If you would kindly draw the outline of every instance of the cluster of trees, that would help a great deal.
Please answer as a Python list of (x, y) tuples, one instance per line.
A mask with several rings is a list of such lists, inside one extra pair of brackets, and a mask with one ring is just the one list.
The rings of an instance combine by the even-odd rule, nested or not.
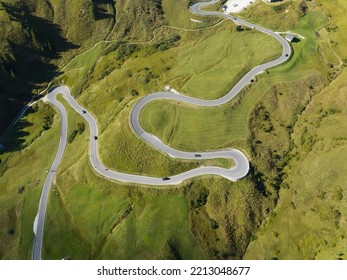
[(155, 73), (152, 73), (150, 70), (149, 72), (145, 74), (145, 75), (142, 79), (143, 84), (147, 84), (148, 83), (153, 79), (155, 79), (159, 77), (159, 75)]
[(306, 0), (302, 0), (302, 1), (299, 6), (300, 10), (300, 16), (302, 17), (306, 15), (308, 9), (307, 2)]
[(98, 80), (102, 80), (103, 79), (113, 72), (115, 69), (119, 69), (120, 67), (120, 65), (116, 64), (112, 64), (114, 65), (109, 65), (104, 69), (102, 71), (98, 79)]
[(83, 123), (79, 123), (78, 122), (77, 129), (73, 130), (69, 137), (68, 138), (68, 142), (71, 143), (72, 143), (77, 135), (78, 134), (82, 134), (84, 132), (85, 128), (85, 124)]
[(109, 46), (104, 49), (103, 54), (105, 56), (112, 52), (115, 52), (115, 58), (118, 60), (125, 61), (128, 56), (129, 56), (138, 50), (138, 46), (134, 44), (130, 44), (122, 41), (119, 41)]
[(162, 4), (162, 0), (154, 0), (154, 4), (159, 14), (163, 14), (164, 13), (163, 11)]
[(138, 47), (136, 45), (132, 44), (128, 44), (122, 43), (124, 44), (120, 44), (116, 51), (116, 59), (124, 61), (126, 58), (127, 57), (134, 53), (134, 52), (138, 50)]
[(54, 111), (50, 105), (43, 103), (42, 106), (43, 118), (43, 122), (42, 126), (44, 130), (46, 130), (50, 129), (53, 123), (54, 113)]
[(284, 5), (274, 5), (276, 6), (272, 6), (273, 10), (277, 12), (283, 12), (285, 10), (286, 6)]
[(264, 106), (261, 106), (256, 109), (256, 115), (259, 116), (259, 117), (262, 122), (262, 123), (261, 127), (263, 131), (268, 133), (272, 131), (273, 130), (273, 126), (271, 120), (270, 113), (266, 110)]
[(165, 39), (154, 45), (154, 48), (159, 51), (164, 51), (174, 46), (175, 46), (176, 42), (178, 42), (181, 38), (181, 36), (177, 34), (174, 35), (167, 39)]
[(197, 191), (191, 201), (191, 207), (193, 208), (197, 208), (202, 206), (206, 204), (207, 203), (207, 199), (209, 194), (209, 191), (207, 189), (203, 188), (198, 191)]
[(163, 39), (158, 42), (154, 44), (144, 48), (145, 52), (145, 55), (148, 56), (158, 51), (164, 51), (176, 46), (176, 44), (181, 38), (181, 36), (177, 34), (170, 36), (169, 38)]
[[(140, 50), (140, 47), (137, 45), (128, 43), (121, 41), (119, 41), (109, 46), (104, 49), (103, 54), (105, 56), (113, 52), (115, 52), (115, 58), (120, 61), (123, 62), (130, 56), (135, 52)], [(157, 51), (164, 51), (175, 46), (177, 42), (181, 39), (181, 36), (177, 34), (174, 35), (168, 38), (162, 40), (149, 47), (146, 48), (146, 54), (149, 55), (153, 54)]]
[(138, 46), (134, 44), (130, 44), (122, 41), (118, 41), (118, 42), (112, 44), (104, 49), (103, 54), (105, 56), (112, 52), (116, 52), (115, 55), (117, 60), (125, 60), (125, 58), (129, 56), (138, 50)]

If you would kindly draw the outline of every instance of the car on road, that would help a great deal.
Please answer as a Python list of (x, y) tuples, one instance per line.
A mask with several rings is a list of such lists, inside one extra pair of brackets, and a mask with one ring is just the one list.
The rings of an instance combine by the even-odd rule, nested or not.
[(98, 138), (98, 136), (94, 136), (94, 140), (97, 140)]
[(168, 177), (163, 177), (162, 180), (165, 181), (170, 180), (170, 178)]
[(288, 57), (290, 55), (287, 54), (284, 56)]
[(82, 110), (82, 113), (85, 114), (87, 112), (84, 110)]
[(201, 157), (201, 154), (196, 154), (193, 156), (197, 157)]

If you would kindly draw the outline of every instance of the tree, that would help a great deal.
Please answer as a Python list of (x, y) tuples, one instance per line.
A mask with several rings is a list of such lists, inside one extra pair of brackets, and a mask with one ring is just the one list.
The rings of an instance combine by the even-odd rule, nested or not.
[(209, 194), (208, 189), (207, 191), (204, 187), (203, 189), (199, 190), (195, 195), (191, 202), (191, 206), (194, 208), (197, 208), (206, 204), (207, 202), (207, 198)]
[(50, 105), (44, 103), (42, 104), (43, 118), (43, 122), (42, 126), (44, 130), (46, 130), (50, 129), (53, 123), (54, 111)]
[(69, 137), (68, 138), (68, 142), (71, 143), (73, 142), (76, 136), (78, 131), (77, 130), (73, 130)]
[(209, 225), (210, 225), (212, 229), (217, 229), (219, 226), (216, 220), (212, 219), (211, 217), (209, 220)]
[(306, 15), (308, 8), (306, 0), (303, 0), (300, 4), (299, 6), (300, 10), (300, 16), (302, 17)]
[(133, 96), (137, 96), (140, 94), (134, 89), (132, 89), (131, 94)]
[(84, 132), (85, 128), (85, 124), (83, 123), (78, 123), (78, 133), (81, 134)]

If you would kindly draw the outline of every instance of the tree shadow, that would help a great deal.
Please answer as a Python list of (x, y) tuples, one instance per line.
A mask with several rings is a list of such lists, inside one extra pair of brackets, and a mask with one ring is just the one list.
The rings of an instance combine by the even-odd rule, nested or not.
[(100, 20), (114, 17), (114, 15), (109, 13), (108, 12), (105, 6), (108, 5), (114, 5), (112, 0), (92, 0), (93, 7), (92, 5), (93, 12), (93, 16), (95, 20)]
[(29, 134), (28, 132), (24, 130), (24, 129), (33, 125), (33, 124), (27, 121), (28, 120), (21, 119), (18, 123), (11, 131), (6, 139), (1, 143), (4, 147), (4, 148), (0, 153), (5, 152), (10, 152), (17, 151), (21, 150), (26, 147), (25, 143), (25, 139)]
[(77, 48), (78, 46), (68, 41), (62, 35), (62, 30), (59, 25), (55, 24), (48, 20), (37, 16), (33, 15), (28, 5), (21, 2), (17, 2), (12, 5), (2, 2), (1, 1), (2, 5), (12, 21), (16, 21), (20, 23), (30, 42), (31, 47), (39, 51), (41, 56), (52, 59), (56, 59), (61, 57), (60, 53), (64, 52), (68, 50)]
[[(62, 30), (59, 26), (44, 18), (39, 17), (33, 14), (32, 7), (20, 2), (16, 2), (13, 4), (5, 3), (0, 1), (0, 7), (2, 7), (2, 12), (6, 12), (11, 21), (19, 23), (20, 28), (15, 25), (11, 25), (12, 31), (8, 32), (4, 29), (6, 41), (2, 42), (6, 51), (0, 53), (0, 135), (2, 135), (10, 124), (28, 102), (35, 98), (35, 94), (44, 84), (49, 82), (53, 76), (57, 75), (58, 69), (52, 60), (61, 58), (62, 53), (79, 47), (66, 39), (62, 34)], [(25, 135), (24, 128), (31, 124), (22, 120), (14, 129), (15, 133), (11, 132), (11, 140), (14, 143), (10, 145), (13, 149), (22, 149), (22, 139)], [(6, 142), (6, 138), (0, 141)], [(16, 32), (16, 36), (12, 35)]]

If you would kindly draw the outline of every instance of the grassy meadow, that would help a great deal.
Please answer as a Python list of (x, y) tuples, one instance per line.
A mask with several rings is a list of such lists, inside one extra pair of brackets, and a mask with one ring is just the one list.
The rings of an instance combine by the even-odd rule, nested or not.
[[(138, 186), (124, 185), (119, 185), (95, 175), (90, 168), (87, 153), (88, 147), (87, 130), (80, 135), (77, 135), (67, 148), (62, 164), (58, 169), (58, 175), (50, 197), (44, 242), (44, 258), (53, 259), (69, 258), (77, 259), (190, 259), (223, 258), (223, 254), (229, 256), (240, 252), (232, 251), (224, 246), (223, 238), (230, 239), (230, 242), (237, 243), (227, 230), (232, 225), (238, 227), (240, 236), (251, 229), (241, 224), (249, 212), (256, 214), (258, 224), (263, 211), (261, 203), (257, 201), (261, 196), (255, 189), (250, 181), (238, 182), (234, 190), (230, 190), (233, 183), (221, 178), (211, 179), (199, 179), (195, 182), (187, 182), (179, 188), (143, 188)], [(73, 111), (60, 96), (59, 99), (67, 108), (69, 120), (69, 133), (77, 127), (79, 122), (83, 122), (82, 118)], [(224, 203), (225, 207), (229, 207), (233, 217), (233, 221), (225, 221), (223, 211), (218, 210), (220, 203)], [(245, 200), (245, 205), (241, 210), (234, 206), (241, 200)], [(199, 201), (202, 193), (210, 196), (211, 200)], [(254, 206), (249, 209), (246, 205), (247, 200), (254, 200)], [(214, 238), (210, 246), (202, 246), (209, 238)], [(232, 198), (225, 200), (225, 195), (232, 191)], [(212, 220), (219, 228), (211, 227)], [(198, 240), (194, 235), (199, 232)]]
[[(37, 213), (37, 209), (43, 183), (47, 174), (47, 171), (54, 158), (54, 153), (57, 149), (59, 141), (59, 119), (55, 117), (51, 128), (45, 131), (42, 127), (44, 119), (44, 110), (38, 110), (23, 117), (21, 121), (14, 131), (9, 135), (5, 144), (9, 149), (0, 155), (0, 206), (0, 214), (1, 218), (0, 229), (0, 259), (30, 259), (34, 235), (33, 232), (33, 222)], [(26, 122), (23, 127), (19, 126), (22, 122)], [(18, 150), (15, 148), (22, 147)]]
[(344, 156), (346, 152), (345, 121), (346, 115), (344, 94), (346, 86), (346, 70), (324, 90), (312, 98), (310, 105), (298, 119), (293, 132), (294, 149), (290, 153), (292, 157), (289, 164), (285, 169), (287, 173), (283, 190), (280, 191), (278, 205), (268, 221), (263, 224), (254, 241), (250, 243), (244, 258), (259, 259), (345, 259), (347, 251), (345, 238), (346, 234), (346, 192), (345, 187), (347, 166)]
[[(95, 176), (91, 171), (86, 172), (90, 167), (86, 157), (87, 143), (85, 149), (65, 158), (61, 167), (62, 173), (57, 182), (57, 198), (53, 195), (51, 200), (65, 200), (59, 204), (60, 208), (49, 208), (52, 213), (47, 215), (53, 217), (57, 215), (57, 219), (48, 220), (54, 223), (66, 223), (66, 217), (76, 217), (67, 221), (80, 242), (76, 243), (73, 238), (67, 240), (63, 239), (59, 242), (66, 244), (73, 243), (80, 246), (82, 250), (70, 249), (71, 253), (67, 257), (78, 258), (125, 258), (207, 258), (211, 255), (210, 248), (201, 248), (193, 238), (192, 229), (198, 227), (202, 231), (211, 232), (209, 215), (214, 213), (200, 210), (205, 213), (202, 217), (198, 215), (193, 225), (189, 222), (191, 213), (189, 201), (186, 196), (184, 188), (171, 191), (169, 197), (163, 189), (156, 193), (157, 198), (153, 198), (150, 190), (146, 190), (136, 201), (133, 214), (118, 226), (118, 218), (111, 215), (113, 208), (102, 210), (105, 216), (109, 217), (118, 227), (109, 232), (114, 224), (110, 224), (102, 231), (96, 231), (95, 224), (100, 223), (105, 219), (95, 215), (100, 212), (103, 204), (95, 203), (96, 211), (88, 220), (86, 227), (77, 221), (86, 220), (80, 216), (78, 205), (74, 205), (74, 197), (70, 188), (81, 188), (80, 184), (90, 191), (93, 197), (103, 196), (100, 187), (109, 185), (117, 195), (124, 192), (128, 195), (136, 190), (129, 192), (128, 187), (120, 186), (103, 180)], [(136, 89), (140, 95), (149, 87), (146, 83), (139, 83), (138, 80), (149, 72), (156, 73), (165, 67), (164, 61), (174, 65), (175, 59), (164, 59), (178, 52), (179, 48), (173, 48), (164, 53), (155, 53), (147, 57), (148, 50), (139, 50), (137, 54), (131, 54), (129, 59), (124, 62), (121, 69), (116, 69), (103, 79), (99, 78), (103, 70), (112, 67), (114, 53), (110, 53), (98, 60), (96, 64), (92, 66), (94, 71), (89, 77), (94, 80), (88, 90), (79, 96), (80, 102), (97, 117), (102, 132), (100, 136), (100, 146), (105, 148), (100, 150), (100, 154), (104, 163), (110, 167), (127, 172), (149, 174), (153, 176), (179, 172), (192, 168), (197, 164), (179, 162), (168, 158), (139, 141), (126, 124), (129, 116), (129, 111), (136, 97), (131, 95), (132, 89)], [(66, 230), (64, 226), (52, 225), (45, 238), (47, 258), (61, 258), (68, 246), (56, 244), (56, 236), (63, 235)], [(79, 65), (79, 61), (74, 61), (72, 65), (76, 65), (65, 70), (66, 74), (61, 78), (69, 83), (73, 80), (72, 89), (84, 78), (88, 64)], [(159, 216), (152, 222), (145, 220), (142, 213), (139, 220), (137, 212), (148, 211), (149, 220), (159, 205), (169, 205), (168, 212), (160, 211), (163, 217)], [(237, 221), (225, 223), (222, 214), (219, 218), (221, 236), (231, 238), (226, 228)], [(72, 145), (76, 147), (82, 147), (82, 137), (78, 135), (71, 145), (71, 151), (77, 150)], [(224, 246), (223, 242), (217, 243), (218, 250), (214, 250), (215, 257), (223, 258), (221, 251)], [(86, 58), (81, 57), (80, 61), (93, 61), (94, 51), (86, 54)], [(210, 179), (202, 179), (200, 184), (195, 184), (192, 188), (199, 188), (202, 183), (207, 186), (212, 183)], [(81, 191), (79, 201), (90, 201), (87, 197), (88, 190)], [(78, 122), (74, 113), (68, 113), (73, 123), (70, 127), (76, 127)], [(128, 204), (124, 204), (124, 197), (119, 209), (116, 213), (120, 216)], [(224, 166), (231, 166), (228, 162), (217, 161), (211, 163)], [(171, 220), (164, 217), (169, 214), (176, 218), (178, 225)], [(110, 88), (110, 84), (114, 80), (120, 81), (114, 88)], [(254, 230), (254, 227), (240, 227), (242, 231)], [(223, 194), (214, 194), (217, 204)], [(161, 224), (154, 229), (150, 229), (154, 221)], [(225, 180), (219, 180), (219, 186), (226, 184)], [(186, 40), (195, 40), (194, 35), (190, 35)], [(112, 195), (109, 200), (119, 205)], [(225, 254), (235, 254), (224, 248)], [(239, 215), (235, 210), (235, 216), (244, 216), (243, 211)], [(123, 243), (126, 235), (127, 239), (130, 243)], [(258, 193), (250, 187), (249, 192)], [(69, 146), (66, 154), (71, 155)], [(128, 249), (131, 242), (133, 250)], [(252, 182), (248, 182), (247, 186), (252, 186)], [(148, 230), (152, 233), (144, 236)], [(197, 210), (204, 208), (201, 204)], [(100, 85), (107, 85), (106, 90), (101, 90), (106, 87)], [(171, 224), (163, 222), (167, 219)], [(210, 36), (209, 30), (205, 36)], [(144, 63), (149, 70), (144, 69)], [(148, 203), (143, 203), (148, 197)], [(176, 234), (175, 228), (180, 229)], [(58, 205), (53, 202), (49, 205)], [(151, 248), (144, 247), (150, 244)], [(71, 186), (67, 190), (65, 186)], [(114, 248), (118, 248), (115, 254)], [(259, 217), (263, 214), (258, 212)]]
[[(345, 104), (344, 95), (346, 87), (346, 73), (343, 62), (347, 54), (347, 50), (342, 47), (344, 40), (342, 32), (345, 22), (342, 18), (339, 10), (332, 6), (330, 1), (318, 1), (321, 9), (332, 17), (319, 27), (315, 28), (315, 33), (306, 33), (305, 37), (315, 39), (315, 44), (311, 48), (310, 62), (303, 61), (300, 70), (304, 78), (308, 73), (304, 68), (318, 69), (321, 63), (320, 74), (311, 77), (310, 82), (305, 82), (305, 92), (312, 91), (305, 94), (306, 101), (296, 111), (301, 113), (293, 115), (294, 122), (289, 119), (282, 121), (282, 126), (290, 133), (286, 144), (291, 147), (289, 154), (281, 153), (281, 146), (275, 145), (277, 141), (273, 139), (270, 150), (275, 151), (279, 162), (287, 161), (283, 169), (283, 177), (277, 206), (249, 244), (244, 259), (346, 259), (345, 227), (346, 215), (345, 199), (346, 164), (343, 156), (346, 149), (346, 138), (344, 134)], [(286, 96), (286, 90), (277, 87), (262, 104), (268, 111), (281, 109), (279, 100)], [(268, 144), (270, 139), (265, 133), (254, 133), (252, 141), (257, 143), (254, 147), (266, 153), (265, 140)], [(333, 80), (324, 90), (320, 91), (319, 83), (329, 83)], [(293, 103), (295, 95), (302, 99), (302, 95), (296, 94), (293, 89), (290, 98)], [(347, 6), (343, 3), (339, 3), (342, 10), (346, 10)], [(309, 20), (309, 14), (302, 19)], [(275, 110), (273, 116), (280, 116)], [(303, 34), (305, 29), (297, 29)], [(276, 134), (280, 130), (275, 127)], [(316, 15), (321, 12), (316, 10)], [(319, 17), (315, 17), (316, 23)], [(285, 107), (286, 113), (289, 107)]]
[[(259, 0), (241, 16), (278, 31), (290, 30), (306, 37), (293, 45), (294, 56), (286, 63), (258, 76), (235, 100), (217, 108), (197, 108), (169, 101), (154, 101), (141, 112), (141, 122), (144, 128), (175, 148), (192, 151), (230, 147), (244, 149), (251, 161), (251, 170), (246, 178), (234, 183), (211, 175), (187, 181), (176, 187), (157, 187), (123, 184), (107, 180), (94, 173), (88, 159), (88, 127), (76, 134), (84, 120), (59, 97), (69, 113), (69, 141), (50, 194), (45, 228), (43, 259), (331, 259), (344, 259), (346, 252), (346, 193), (344, 185), (347, 166), (343, 157), (346, 151), (346, 139), (344, 135), (346, 73), (343, 69), (346, 57), (343, 32), (346, 21), (329, 0), (307, 1), (307, 9), (304, 14), (299, 6), (302, 1), (293, 0), (269, 5)], [(140, 15), (148, 1), (139, 1), (138, 6), (131, 5), (131, 1), (117, 2), (119, 28), (108, 36), (113, 42), (99, 44), (73, 59), (54, 82), (67, 84), (78, 101), (97, 118), (100, 134), (99, 143), (101, 160), (108, 168), (125, 172), (155, 176), (174, 174), (205, 164), (230, 167), (233, 163), (220, 159), (203, 162), (176, 161), (140, 141), (131, 131), (128, 121), (131, 108), (140, 97), (169, 85), (182, 93), (201, 98), (214, 99), (224, 95), (243, 74), (257, 64), (273, 59), (280, 51), (280, 46), (266, 36), (250, 30), (237, 32), (233, 24), (194, 16), (187, 11), (188, 0), (179, 0), (179, 5), (169, 0), (162, 0), (162, 12), (153, 6), (148, 6), (150, 21)], [(32, 227), (44, 178), (56, 151), (59, 139), (59, 116), (52, 109), (40, 103), (26, 114), (4, 144), (9, 148), (0, 154), (0, 259), (29, 259), (33, 240)], [(343, 1), (339, 1), (342, 11), (347, 9)], [(45, 5), (41, 2), (39, 12), (45, 11)], [(205, 21), (201, 23), (192, 22), (191, 18)]]
[[(217, 108), (191, 108), (187, 105), (164, 101), (156, 101), (147, 105), (142, 112), (140, 120), (145, 130), (157, 136), (173, 147), (185, 150), (204, 150), (241, 145), (242, 148), (249, 137), (248, 122), (251, 113), (264, 95), (274, 84), (286, 82), (290, 83), (305, 77), (318, 74), (320, 65), (319, 56), (312, 61), (312, 56), (316, 54), (318, 45), (312, 31), (327, 22), (325, 14), (314, 12), (301, 20), (295, 30), (304, 34), (306, 39), (297, 44), (293, 44), (294, 54), (290, 61), (281, 66), (271, 69), (265, 74), (258, 76), (255, 83), (244, 90), (237, 99)], [(182, 87), (184, 93), (190, 82), (193, 84), (193, 96), (204, 98), (217, 98), (221, 96), (216, 93), (216, 89), (226, 93), (238, 79), (241, 74), (233, 70), (228, 76), (225, 70), (221, 76), (219, 68), (223, 70), (225, 66), (233, 65), (240, 70), (239, 64), (234, 62), (241, 60), (241, 65), (247, 65), (248, 70), (253, 66), (276, 57), (276, 51), (280, 52), (279, 46), (271, 44), (271, 41), (266, 41), (270, 45), (264, 49), (268, 51), (268, 57), (262, 56), (256, 50), (256, 46), (267, 36), (261, 35), (255, 36), (251, 33), (247, 35), (254, 40), (254, 49), (248, 58), (243, 50), (251, 48), (244, 42), (242, 47), (234, 48), (237, 43), (233, 45), (233, 50), (237, 50), (230, 57), (230, 62), (219, 48), (224, 48), (220, 43), (216, 49), (216, 58), (220, 53), (221, 63), (215, 65), (215, 86), (208, 85), (209, 77), (213, 77), (211, 69), (198, 75), (199, 79), (194, 76)], [(198, 57), (198, 61), (194, 61), (193, 53), (197, 53), (198, 46), (194, 46), (188, 53), (190, 54), (188, 62), (181, 60), (186, 69), (204, 69), (200, 65), (205, 65), (204, 57)], [(235, 40), (241, 36), (236, 32), (232, 32), (236, 36)], [(208, 49), (208, 45), (203, 45), (204, 52)], [(194, 94), (197, 89), (202, 93), (199, 95)], [(207, 83), (199, 82), (200, 78)], [(308, 64), (308, 59), (312, 65)], [(217, 40), (213, 39), (211, 43)], [(204, 90), (209, 87), (208, 91)], [(230, 83), (235, 78), (234, 82)]]

